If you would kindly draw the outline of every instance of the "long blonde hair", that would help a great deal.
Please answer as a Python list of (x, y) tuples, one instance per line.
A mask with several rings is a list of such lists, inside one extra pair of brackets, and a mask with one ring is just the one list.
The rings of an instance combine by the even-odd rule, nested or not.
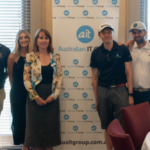
[(32, 51), (32, 48), (30, 34), (29, 35), (28, 31), (24, 30), (19, 30), (16, 36), (15, 43), (15, 48), (13, 52), (15, 55), (15, 61), (17, 64), (17, 60), (18, 61), (20, 57), (20, 53), (21, 47), (19, 43), (19, 38), (22, 33), (24, 33), (28, 36), (29, 40), (28, 51), (27, 50), (28, 53)]

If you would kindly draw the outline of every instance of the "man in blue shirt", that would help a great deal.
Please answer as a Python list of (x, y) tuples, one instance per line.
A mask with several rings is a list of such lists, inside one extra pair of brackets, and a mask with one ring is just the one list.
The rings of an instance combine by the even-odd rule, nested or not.
[(10, 49), (5, 46), (1, 44), (0, 45), (0, 114), (1, 114), (3, 107), (3, 102), (5, 98), (5, 94), (4, 87), (5, 81), (8, 75), (7, 66), (7, 60), (10, 53)]

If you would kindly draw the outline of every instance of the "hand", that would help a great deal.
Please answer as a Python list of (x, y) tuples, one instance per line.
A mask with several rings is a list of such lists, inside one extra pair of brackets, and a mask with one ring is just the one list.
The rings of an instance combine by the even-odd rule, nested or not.
[(47, 103), (49, 103), (53, 101), (55, 99), (51, 96), (50, 96), (44, 101)]
[(46, 102), (40, 97), (39, 97), (35, 99), (36, 103), (40, 106), (46, 105)]
[(98, 111), (97, 108), (97, 100), (95, 100), (95, 107), (96, 111)]
[(119, 42), (116, 43), (120, 46), (124, 44), (125, 43)]
[(129, 104), (130, 106), (134, 105), (134, 100), (132, 96), (129, 96)]
[(134, 44), (134, 40), (129, 40), (126, 44), (125, 42), (125, 47), (126, 45), (129, 49), (130, 51), (133, 44)]

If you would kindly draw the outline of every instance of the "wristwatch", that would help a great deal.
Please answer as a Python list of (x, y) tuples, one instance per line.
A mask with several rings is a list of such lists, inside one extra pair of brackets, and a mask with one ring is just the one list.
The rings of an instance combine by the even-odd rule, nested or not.
[(128, 93), (128, 95), (133, 97), (133, 93)]

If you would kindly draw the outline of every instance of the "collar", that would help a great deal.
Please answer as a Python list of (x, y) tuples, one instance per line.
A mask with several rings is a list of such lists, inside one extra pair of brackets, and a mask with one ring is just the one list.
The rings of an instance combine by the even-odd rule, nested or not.
[[(116, 41), (113, 40), (113, 46), (111, 50), (109, 51), (117, 50), (118, 48), (118, 43), (117, 45)], [(101, 46), (101, 47), (103, 51), (107, 51), (109, 50), (105, 49), (103, 42)]]
[[(150, 44), (149, 40), (146, 40), (146, 43), (144, 47), (141, 48), (150, 49)], [(133, 47), (136, 48), (138, 48), (139, 49), (136, 42), (135, 41)]]

